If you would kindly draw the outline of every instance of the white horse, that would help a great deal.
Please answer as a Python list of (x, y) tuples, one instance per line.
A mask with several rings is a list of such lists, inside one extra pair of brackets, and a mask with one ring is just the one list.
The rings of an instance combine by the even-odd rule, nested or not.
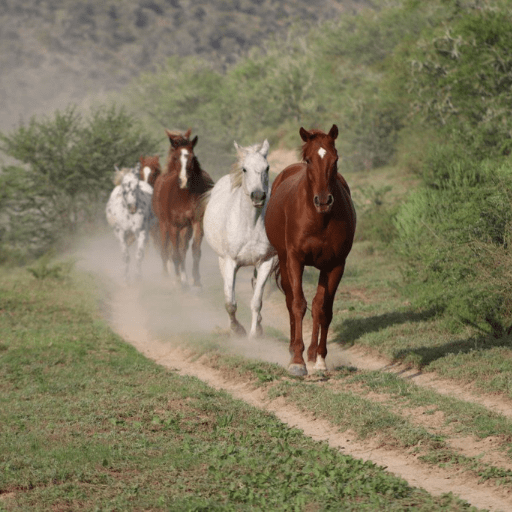
[(120, 170), (116, 167), (116, 185), (111, 194), (106, 206), (106, 215), (109, 225), (114, 228), (115, 234), (120, 243), (124, 265), (124, 278), (128, 282), (129, 274), (129, 247), (135, 240), (137, 243), (135, 276), (140, 279), (141, 273), (141, 266), (144, 255), (150, 229), (156, 220), (152, 208), (152, 201), (153, 187), (144, 181), (139, 179), (140, 171), (140, 162), (135, 169), (125, 168)]
[(241, 147), (235, 142), (238, 158), (231, 173), (220, 178), (211, 191), (206, 196), (207, 203), (203, 222), (205, 238), (219, 257), (219, 264), (224, 283), (225, 306), (229, 316), (231, 331), (238, 335), (245, 335), (246, 331), (236, 318), (237, 303), (235, 297), (235, 284), (237, 271), (244, 266), (255, 266), (256, 279), (253, 279), (254, 290), (251, 302), (252, 320), (249, 337), (262, 335), (261, 319), (262, 298), (265, 284), (277, 257), (276, 252), (267, 239), (264, 220), (269, 194), (269, 165), (266, 159), (270, 145), (266, 139), (262, 144), (257, 144), (247, 147)]

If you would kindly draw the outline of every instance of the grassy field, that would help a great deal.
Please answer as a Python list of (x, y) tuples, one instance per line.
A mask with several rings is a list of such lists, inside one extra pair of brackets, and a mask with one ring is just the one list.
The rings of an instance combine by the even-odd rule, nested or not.
[[(0, 270), (0, 394), (2, 417), (0, 424), (0, 510), (336, 510), (343, 504), (343, 510), (464, 510), (469, 506), (449, 495), (437, 499), (386, 473), (382, 468), (341, 454), (285, 426), (274, 417), (207, 387), (197, 379), (181, 377), (146, 359), (109, 329), (100, 313), (101, 304), (93, 280), (72, 272), (38, 272), (38, 279), (24, 269)], [(262, 385), (279, 383), (273, 392), (291, 395), (293, 387), (280, 368), (237, 362)], [(338, 379), (355, 378), (340, 372)], [(225, 360), (224, 365), (238, 364), (231, 360)]]
[[(280, 423), (275, 417), (214, 390), (195, 378), (183, 377), (146, 359), (111, 330), (104, 317), (108, 299), (98, 282), (66, 265), (44, 261), (30, 268), (0, 269), (0, 510), (411, 510), (477, 510), (449, 493), (438, 498), (411, 486), (374, 464), (348, 457)], [(447, 468), (489, 488), (512, 493), (512, 419), (480, 405), (422, 388), (398, 375), (341, 366), (324, 375), (293, 380), (281, 366), (235, 355), (226, 349), (226, 332), (185, 332), (182, 342), (209, 366), (261, 389), (269, 399), (277, 398), (352, 435), (382, 447), (412, 455), (427, 468)], [(474, 391), (492, 391), (496, 397), (510, 398), (510, 339), (489, 338), (453, 323), (435, 312), (413, 308), (400, 292), (400, 265), (385, 243), (359, 235), (336, 299), (331, 345), (355, 346), (425, 372), (434, 372)], [(361, 174), (349, 177), (360, 212), (360, 226), (378, 226), (408, 188), (391, 170), (384, 170), (378, 177)], [(315, 271), (307, 270), (304, 279), (307, 297), (311, 298), (315, 285)], [(287, 333), (272, 328), (267, 331), (286, 347)], [(269, 296), (282, 310), (284, 301), (277, 291)], [(240, 303), (240, 320), (247, 322), (250, 311)]]

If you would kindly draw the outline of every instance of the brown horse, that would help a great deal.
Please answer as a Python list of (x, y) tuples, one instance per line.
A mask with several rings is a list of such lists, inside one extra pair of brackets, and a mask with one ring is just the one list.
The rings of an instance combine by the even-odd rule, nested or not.
[(155, 155), (156, 156), (141, 156), (140, 159), (141, 166), (140, 171), (140, 179), (146, 182), (153, 187), (157, 178), (162, 172), (160, 165), (159, 156)]
[(307, 305), (302, 286), (304, 266), (312, 266), (320, 270), (318, 286), (312, 305), (313, 327), (311, 343), (308, 349), (308, 361), (314, 363), (314, 370), (326, 370), (327, 336), (331, 321), (334, 297), (344, 271), (346, 259), (351, 249), (355, 232), (356, 216), (348, 185), (337, 169), (338, 155), (334, 143), (338, 133), (338, 127), (334, 124), (328, 134), (317, 130), (307, 131), (301, 127), (300, 135), (304, 143), (302, 147), (303, 162), (290, 165), (277, 176), (273, 184), (265, 218), (266, 233), (270, 242), (278, 252), (279, 266), (276, 277), (280, 276), (281, 286), (286, 296), (286, 302), (290, 318), (290, 353), (292, 357), (289, 366), (289, 373), (298, 376), (308, 375), (303, 357), (304, 345), (302, 332), (303, 320)]
[(194, 287), (201, 287), (199, 268), (203, 230), (202, 222), (204, 213), (204, 206), (201, 200), (201, 196), (213, 187), (213, 181), (207, 173), (202, 170), (193, 151), (198, 139), (197, 135), (190, 141), (190, 129), (184, 134), (177, 133), (166, 130), (170, 143), (166, 170), (156, 179), (153, 196), (153, 209), (159, 221), (160, 235), (160, 248), (164, 274), (168, 272), (167, 265), (169, 258), (169, 242), (171, 246), (170, 256), (174, 264), (176, 279), (181, 281), (183, 288), (188, 285), (185, 269), (185, 257), (192, 236), (193, 272)]
[[(139, 179), (148, 183), (153, 189), (157, 178), (162, 172), (160, 164), (160, 160), (158, 154), (153, 156), (140, 156), (140, 164)], [(159, 251), (160, 245), (160, 235), (158, 222), (155, 222), (150, 229), (150, 235), (153, 241), (154, 247)]]

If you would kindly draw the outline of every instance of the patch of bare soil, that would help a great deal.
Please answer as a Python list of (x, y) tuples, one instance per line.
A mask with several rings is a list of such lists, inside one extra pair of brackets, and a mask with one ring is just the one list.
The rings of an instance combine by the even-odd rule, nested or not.
[[(144, 280), (140, 284), (127, 287), (122, 284), (121, 255), (113, 235), (108, 234), (85, 242), (79, 252), (81, 268), (102, 276), (111, 296), (109, 319), (114, 329), (145, 356), (168, 368), (200, 379), (215, 389), (223, 390), (256, 407), (272, 412), (282, 421), (292, 427), (298, 428), (313, 439), (326, 442), (332, 447), (354, 457), (372, 461), (408, 481), (411, 485), (420, 487), (435, 495), (451, 492), (479, 508), (495, 511), (512, 510), (512, 498), (510, 491), (479, 480), (467, 473), (457, 473), (452, 470), (429, 466), (417, 460), (416, 455), (399, 449), (385, 449), (377, 441), (359, 441), (354, 433), (339, 431), (337, 427), (324, 420), (303, 413), (281, 399), (270, 399), (264, 389), (256, 389), (248, 382), (225, 374), (192, 357), (182, 347), (182, 333), (202, 331), (206, 333), (227, 329), (228, 318), (223, 306), (222, 284), (216, 257), (204, 241), (201, 268), (204, 289), (198, 294), (183, 292), (173, 285), (173, 278), (163, 279), (161, 273), (161, 262), (154, 248), (149, 246), (143, 265)], [(358, 368), (392, 372), (419, 385), (467, 401), (481, 404), (493, 411), (512, 417), (511, 403), (496, 397), (479, 395), (469, 387), (458, 387), (431, 374), (423, 374), (370, 355), (359, 348), (342, 349), (331, 346), (327, 362), (330, 369), (342, 365), (354, 366)], [(256, 341), (243, 340), (225, 337), (230, 352), (286, 366), (288, 362), (287, 344), (270, 338)], [(451, 440), (451, 446), (468, 455), (483, 455), (485, 461), (498, 467), (510, 469), (511, 465), (504, 455), (499, 453), (499, 443), (492, 439), (478, 440), (462, 436)], [(283, 297), (268, 287), (262, 312), (264, 326), (271, 326), (288, 335), (288, 319)], [(240, 304), (248, 304), (251, 295), (250, 282), (253, 271), (242, 268), (237, 279), (237, 295)], [(435, 416), (425, 417), (425, 410), (418, 409), (407, 412), (418, 423), (442, 431), (444, 418)], [(294, 155), (284, 153), (275, 158), (280, 168), (284, 167)]]

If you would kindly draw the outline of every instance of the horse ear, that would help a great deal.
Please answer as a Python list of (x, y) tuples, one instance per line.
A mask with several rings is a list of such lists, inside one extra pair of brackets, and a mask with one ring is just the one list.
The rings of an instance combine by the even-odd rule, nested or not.
[(194, 148), (198, 140), (198, 137), (197, 134), (191, 142), (192, 148)]
[(191, 128), (189, 128), (185, 133), (183, 136), (185, 139), (189, 139), (189, 138), (191, 134)]
[(329, 135), (333, 140), (337, 140), (336, 139), (338, 135), (338, 128), (336, 124), (333, 124), (333, 125), (330, 131), (329, 130)]
[(117, 165), (114, 165), (115, 170), (116, 172), (120, 172), (120, 170)]
[(265, 157), (267, 156), (269, 149), (269, 144), (268, 139), (264, 139), (266, 140), (263, 142), (261, 147), (259, 151), (260, 154)]
[(234, 146), (238, 154), (239, 153), (240, 153), (242, 149), (242, 148), (235, 140), (234, 142)]
[(307, 131), (302, 127), (301, 127), (299, 131), (301, 137), (304, 142), (308, 142), (309, 141), (311, 137), (309, 132)]
[(175, 134), (170, 131), (171, 130), (165, 129), (166, 134), (169, 139), (171, 146), (174, 147), (175, 135)]

